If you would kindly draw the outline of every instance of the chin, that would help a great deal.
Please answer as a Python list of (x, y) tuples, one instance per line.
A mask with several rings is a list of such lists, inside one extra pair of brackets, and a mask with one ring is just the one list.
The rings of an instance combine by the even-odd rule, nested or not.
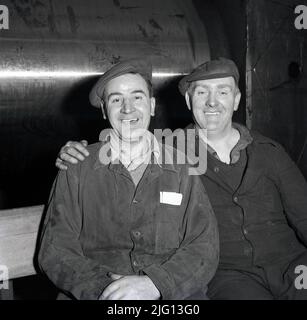
[(121, 135), (122, 140), (129, 142), (136, 142), (140, 141), (143, 136), (141, 135), (136, 135), (132, 134), (130, 135)]
[(206, 128), (208, 132), (211, 131), (218, 131), (219, 129), (219, 127), (215, 125), (209, 124), (208, 123)]

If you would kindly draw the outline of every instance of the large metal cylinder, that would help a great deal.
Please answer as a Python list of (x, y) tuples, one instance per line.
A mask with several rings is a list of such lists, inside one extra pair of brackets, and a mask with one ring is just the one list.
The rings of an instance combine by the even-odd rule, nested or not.
[(148, 56), (153, 64), (154, 74), (153, 80), (158, 100), (157, 116), (152, 120), (152, 127), (173, 128), (186, 125), (191, 118), (176, 87), (179, 77), (210, 57), (210, 52), (205, 20), (206, 10), (196, 5), (200, 1), (172, 0), (78, 0), (2, 0), (1, 3), (9, 8), (9, 30), (0, 30), (0, 144), (1, 148), (0, 169), (0, 179), (2, 194), (2, 207), (15, 207), (43, 203), (56, 173), (54, 163), (57, 152), (62, 144), (69, 139), (85, 138), (92, 142), (97, 140), (100, 132), (107, 124), (103, 121), (99, 111), (89, 105), (88, 94), (97, 77), (122, 57)]

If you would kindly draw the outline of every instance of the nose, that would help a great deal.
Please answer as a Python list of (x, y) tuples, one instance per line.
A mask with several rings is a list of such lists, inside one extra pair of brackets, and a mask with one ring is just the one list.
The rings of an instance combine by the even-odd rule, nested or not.
[(132, 102), (131, 102), (129, 98), (125, 98), (123, 101), (122, 107), (121, 111), (126, 114), (131, 113), (133, 110), (134, 112), (134, 107)]
[(207, 103), (206, 101), (206, 105), (213, 108), (214, 107), (218, 104), (216, 97), (216, 94), (214, 92), (210, 92), (208, 98)]

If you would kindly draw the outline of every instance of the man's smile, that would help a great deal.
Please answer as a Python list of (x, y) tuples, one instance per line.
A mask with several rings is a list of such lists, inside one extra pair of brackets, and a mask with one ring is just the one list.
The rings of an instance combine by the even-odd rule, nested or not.
[(214, 112), (205, 111), (205, 115), (210, 115), (208, 116), (213, 115), (219, 115), (221, 112), (216, 111)]
[(126, 124), (128, 123), (133, 124), (137, 123), (139, 120), (138, 118), (132, 118), (130, 119), (121, 119), (122, 122)]

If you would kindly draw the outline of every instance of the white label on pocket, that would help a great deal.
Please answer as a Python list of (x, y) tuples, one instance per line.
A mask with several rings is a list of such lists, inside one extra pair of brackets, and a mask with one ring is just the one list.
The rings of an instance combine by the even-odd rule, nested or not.
[(178, 206), (180, 206), (182, 201), (183, 196), (181, 193), (171, 192), (160, 192), (160, 203), (173, 205)]

